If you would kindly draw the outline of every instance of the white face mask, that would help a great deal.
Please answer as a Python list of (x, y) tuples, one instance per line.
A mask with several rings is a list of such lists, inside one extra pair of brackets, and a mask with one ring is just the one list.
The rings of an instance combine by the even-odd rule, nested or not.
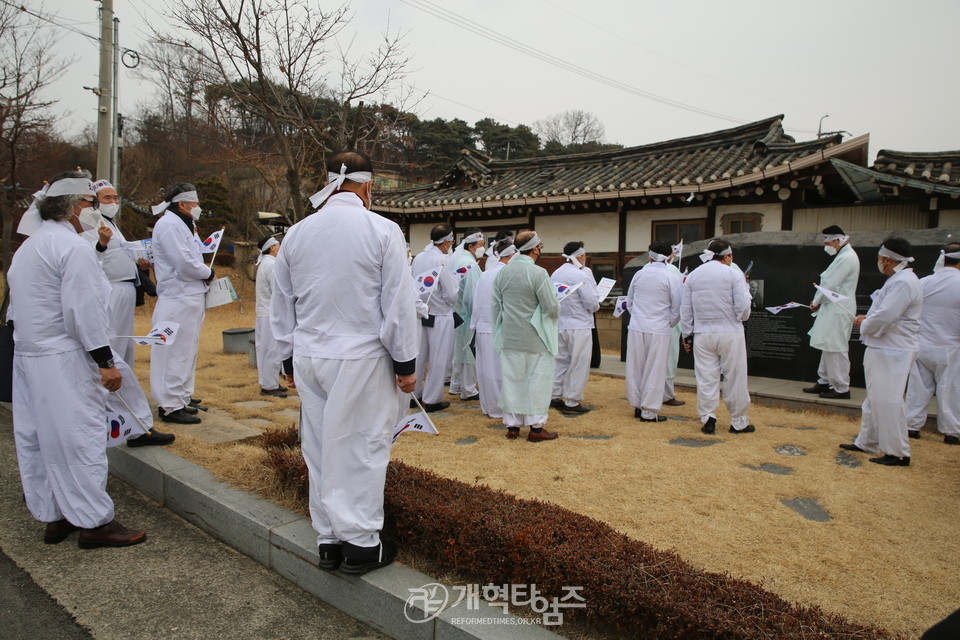
[(195, 221), (199, 219), (201, 215), (202, 211), (201, 207), (198, 205), (190, 209), (189, 213)]
[(485, 254), (485, 248), (483, 247), (479, 247), (476, 251), (475, 256), (477, 260), (481, 259)]
[(112, 220), (116, 215), (119, 211), (120, 207), (119, 203), (101, 203), (99, 206), (99, 211), (101, 215), (108, 218)]
[(837, 249), (830, 245), (824, 245), (824, 250), (828, 255), (833, 256), (837, 254)]
[(882, 259), (878, 259), (877, 264), (878, 270), (885, 275), (886, 275), (883, 264)]
[(102, 220), (99, 212), (92, 207), (84, 207), (77, 216), (82, 229), (85, 231), (98, 228)]

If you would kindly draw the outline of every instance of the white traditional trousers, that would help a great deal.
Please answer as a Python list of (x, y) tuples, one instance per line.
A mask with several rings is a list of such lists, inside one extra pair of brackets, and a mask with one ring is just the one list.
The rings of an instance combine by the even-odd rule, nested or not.
[(12, 398), (14, 431), (19, 467), (26, 504), (32, 515), (42, 522), (54, 522), (64, 518), (79, 528), (95, 528), (110, 522), (114, 516), (114, 505), (106, 490), (108, 471), (106, 447), (108, 433), (105, 405), (108, 393), (101, 383), (98, 368), (85, 350), (79, 349), (68, 352), (38, 356), (14, 355), (13, 390)]
[(478, 394), (478, 375), (475, 363), (463, 363), (453, 362), (451, 372), (450, 393), (459, 394), (462, 399), (473, 397)]
[(907, 425), (909, 430), (920, 430), (926, 422), (929, 402), (935, 395), (937, 399), (937, 421), (938, 431), (946, 435), (960, 436), (960, 348), (921, 344), (916, 359), (909, 375), (906, 396)]
[(542, 427), (546, 422), (548, 418), (548, 414), (518, 414), (503, 412), (503, 424), (508, 428), (517, 428), (525, 426), (532, 427)]
[(664, 388), (667, 371), (667, 365), (670, 349), (670, 342), (673, 338), (672, 334), (657, 334), (635, 331), (628, 331), (626, 371), (626, 388), (628, 401), (633, 407), (641, 409), (641, 414), (644, 419), (655, 419), (661, 409), (664, 398)]
[[(136, 290), (134, 282), (112, 282), (108, 313), (110, 318), (112, 332), (116, 336), (129, 336), (134, 335), (134, 316), (136, 301)], [(115, 338), (111, 340), (111, 348), (132, 368), (134, 367), (135, 346), (132, 340), (128, 338)]]
[(670, 347), (667, 359), (667, 365), (663, 401), (671, 400), (675, 398), (675, 388), (674, 384), (677, 368), (680, 348), (681, 330), (679, 323), (673, 327), (671, 335)]
[(434, 317), (434, 327), (421, 327), (420, 351), (416, 363), (417, 387), (415, 394), (426, 404), (435, 404), (443, 401), (443, 389), (447, 368), (451, 364), (454, 339), (452, 315), (439, 315)]
[(731, 416), (731, 426), (736, 430), (743, 430), (749, 423), (747, 413), (751, 402), (748, 389), (748, 375), (745, 341), (743, 332), (695, 333), (693, 351), (695, 362), (695, 375), (697, 383), (698, 411), (702, 423), (706, 423), (710, 417), (716, 418), (715, 411), (719, 404), (721, 373), (723, 377), (723, 399)]
[(173, 345), (151, 347), (151, 357), (150, 378), (151, 394), (158, 407), (169, 413), (188, 405), (193, 394), (194, 388), (199, 335), (205, 315), (205, 294), (196, 294), (172, 298), (158, 298), (153, 317), (153, 324), (163, 321), (173, 321), (181, 324)]
[(486, 333), (476, 332), (476, 367), (480, 398), (481, 413), (493, 418), (503, 418), (503, 413), (498, 404), (501, 386), (501, 367), (500, 358), (493, 348), (493, 338), (492, 333)]
[(907, 458), (910, 454), (904, 396), (910, 371), (917, 352), (867, 347), (864, 356), (864, 368), (867, 395), (862, 407), (860, 431), (854, 443), (860, 448), (873, 453), (879, 453)]
[(569, 329), (558, 331), (558, 347), (552, 397), (564, 399), (567, 406), (575, 406), (584, 400), (584, 389), (588, 379), (592, 354), (592, 329)]
[(390, 357), (355, 360), (340, 360), (295, 356), (294, 365), (301, 404), (301, 425), (302, 451), (309, 472), (309, 509), (318, 544), (334, 543), (339, 540), (364, 547), (377, 546), (384, 516), (383, 507), (386, 469), (389, 462), (393, 429), (396, 424), (401, 401), (409, 401), (396, 385)]
[(279, 388), (278, 378), (282, 365), (283, 359), (280, 352), (280, 347), (271, 330), (269, 316), (257, 316), (255, 324), (255, 343), (259, 386), (265, 390), (271, 390)]
[(824, 385), (829, 385), (831, 389), (839, 393), (844, 393), (849, 391), (849, 380), (850, 364), (848, 352), (838, 352), (822, 351), (818, 372), (818, 383)]

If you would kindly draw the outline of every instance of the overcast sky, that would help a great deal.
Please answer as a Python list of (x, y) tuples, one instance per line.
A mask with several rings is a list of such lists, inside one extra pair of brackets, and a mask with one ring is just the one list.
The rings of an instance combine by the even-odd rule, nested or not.
[[(403, 32), (410, 57), (409, 82), (427, 94), (416, 109), (420, 118), (460, 118), (471, 123), (488, 116), (510, 125), (526, 124), (566, 110), (579, 109), (594, 113), (606, 127), (606, 141), (632, 146), (713, 131), (780, 114), (789, 133), (801, 141), (815, 137), (821, 115), (829, 114), (822, 128), (871, 135), (870, 158), (881, 148), (910, 151), (960, 150), (960, 84), (956, 80), (956, 62), (960, 56), (960, 1), (926, 0), (917, 3), (889, 0), (727, 0), (674, 0), (670, 1), (604, 0), (356, 0), (351, 6), (354, 15), (349, 35), (358, 54), (374, 46), (387, 25)], [(63, 129), (69, 136), (95, 120), (96, 97), (80, 87), (97, 85), (97, 43), (55, 26), (61, 50), (77, 59), (63, 79), (51, 88), (51, 97), (60, 99)], [(164, 0), (114, 0), (124, 48), (139, 49), (148, 38), (147, 22), (161, 23)], [(98, 35), (96, 0), (17, 0), (32, 9), (43, 9), (87, 34)], [(121, 112), (130, 114), (149, 101), (153, 90), (124, 69), (120, 77)], [(467, 22), (473, 31), (451, 24), (449, 20)], [(537, 58), (511, 47), (531, 47)]]

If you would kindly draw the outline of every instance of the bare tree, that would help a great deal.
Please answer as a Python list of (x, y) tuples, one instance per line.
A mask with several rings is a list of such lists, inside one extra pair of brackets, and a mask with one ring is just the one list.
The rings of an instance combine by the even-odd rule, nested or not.
[(582, 145), (592, 142), (601, 142), (605, 135), (605, 127), (594, 114), (581, 110), (570, 110), (536, 121), (533, 125), (533, 129), (545, 143), (553, 142), (565, 147), (577, 145)]
[[(315, 0), (168, 0), (167, 5), (173, 22), (181, 25), (195, 40), (187, 44), (199, 58), (206, 92), (203, 110), (207, 121), (227, 133), (235, 159), (255, 166), (267, 182), (276, 175), (273, 166), (280, 163), (294, 221), (305, 214), (304, 182), (316, 183), (326, 154), (334, 148), (356, 143), (363, 130), (357, 119), (363, 117), (363, 101), (375, 95), (383, 95), (402, 79), (407, 61), (398, 35), (385, 34), (378, 50), (354, 62), (346, 49), (334, 52), (334, 45), (350, 21), (347, 5), (327, 11)], [(175, 36), (156, 34), (161, 41), (176, 42)], [(336, 73), (336, 81), (327, 80)]]
[(3, 273), (7, 274), (12, 258), (13, 220), (22, 208), (22, 197), (34, 190), (20, 185), (20, 178), (24, 168), (37, 158), (28, 142), (31, 135), (42, 133), (52, 127), (52, 120), (49, 109), (56, 101), (45, 99), (42, 95), (46, 87), (62, 75), (70, 61), (53, 55), (56, 38), (50, 30), (28, 13), (3, 3), (0, 7), (0, 72), (0, 169), (0, 217), (2, 224)]

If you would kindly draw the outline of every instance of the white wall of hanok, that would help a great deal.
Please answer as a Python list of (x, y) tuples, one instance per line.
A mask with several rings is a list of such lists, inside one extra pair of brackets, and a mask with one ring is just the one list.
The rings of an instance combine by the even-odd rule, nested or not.
[(950, 210), (946, 211), (941, 211), (939, 215), (939, 227), (960, 227), (960, 210)]
[(707, 219), (707, 206), (651, 210), (631, 211), (626, 212), (626, 243), (625, 252), (632, 253), (647, 251), (652, 240), (652, 222), (657, 221)]
[[(830, 225), (839, 225), (845, 232), (888, 231), (908, 229), (924, 229), (928, 227), (928, 212), (920, 210), (915, 203), (871, 205), (798, 209), (794, 210), (793, 219), (793, 231), (818, 232)], [(945, 225), (941, 213), (941, 227)]]
[(757, 214), (761, 215), (761, 227), (757, 231), (777, 231), (782, 230), (782, 206), (778, 203), (766, 203), (762, 204), (734, 204), (716, 205), (716, 227), (714, 231), (715, 236), (723, 235), (724, 231), (722, 225), (724, 216), (731, 214), (742, 214), (746, 215)]
[(544, 253), (561, 253), (565, 244), (572, 241), (584, 241), (587, 252), (618, 252), (618, 244), (619, 214), (614, 212), (608, 213), (579, 213), (563, 215), (538, 216), (535, 221), (536, 232), (544, 243)]

